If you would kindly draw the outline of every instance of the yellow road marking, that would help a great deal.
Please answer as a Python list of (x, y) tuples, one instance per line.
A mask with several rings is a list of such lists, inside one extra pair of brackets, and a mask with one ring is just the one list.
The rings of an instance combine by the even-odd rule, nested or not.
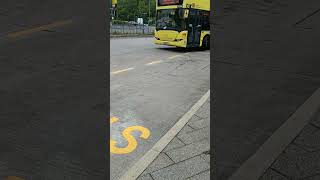
[(118, 121), (119, 119), (116, 117), (111, 117), (110, 120), (110, 124), (112, 124)]
[(113, 74), (117, 74), (128, 71), (135, 69), (133, 68), (128, 68), (126, 69), (120, 70), (112, 72), (110, 73)]
[(29, 35), (33, 33), (39, 32), (41, 31), (50, 29), (62, 26), (69, 24), (70, 24), (74, 21), (70, 20), (61, 20), (63, 21), (59, 21), (37, 27), (24, 30), (11, 33), (8, 33), (7, 36), (9, 38), (17, 38), (23, 36)]
[(3, 180), (23, 180), (25, 179), (15, 176), (8, 176)]
[(173, 59), (177, 57), (181, 57), (183, 55), (175, 55), (168, 58), (169, 59)]
[(148, 66), (149, 65), (157, 64), (163, 62), (162, 60), (157, 60), (159, 61), (153, 61), (149, 63), (145, 64)]
[(141, 133), (140, 138), (146, 139), (150, 136), (150, 132), (147, 128), (140, 126), (129, 126), (131, 127), (127, 127), (122, 133), (122, 136), (126, 139), (128, 143), (126, 147), (122, 148), (120, 148), (116, 146), (117, 142), (111, 139), (110, 142), (110, 152), (114, 154), (127, 154), (132, 152), (136, 149), (138, 144), (136, 139), (135, 138), (131, 133), (134, 131), (140, 131)]

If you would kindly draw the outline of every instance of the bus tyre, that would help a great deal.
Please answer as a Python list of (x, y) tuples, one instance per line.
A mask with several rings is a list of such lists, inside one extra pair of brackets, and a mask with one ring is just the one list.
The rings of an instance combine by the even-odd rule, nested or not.
[(202, 47), (202, 48), (208, 50), (206, 49), (210, 49), (210, 40), (209, 36), (205, 36), (203, 40)]

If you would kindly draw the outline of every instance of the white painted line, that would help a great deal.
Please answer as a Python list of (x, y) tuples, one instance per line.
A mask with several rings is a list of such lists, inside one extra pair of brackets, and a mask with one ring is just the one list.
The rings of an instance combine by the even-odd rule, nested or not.
[(129, 68), (125, 69), (112, 72), (110, 73), (112, 74), (115, 75), (113, 74), (118, 74), (124, 72), (129, 71), (134, 69), (134, 67)]
[(181, 57), (183, 55), (175, 55), (168, 58), (169, 59), (173, 59), (177, 57)]
[(320, 88), (315, 91), (313, 95), (306, 100), (304, 104), (299, 107), (295, 113), (291, 115), (289, 119), (277, 130), (273, 133), (271, 137), (259, 148), (257, 152), (253, 155), (245, 162), (241, 166), (228, 180), (256, 180), (260, 178), (263, 174), (283, 151), (294, 139), (309, 122), (314, 116), (320, 108)]
[(145, 64), (145, 65), (149, 66), (150, 65), (158, 64), (164, 61), (160, 60), (157, 60), (159, 61), (153, 61), (149, 63)]
[(190, 110), (181, 117), (175, 125), (154, 145), (148, 152), (131, 167), (124, 174), (119, 180), (136, 180), (143, 172), (154, 160), (160, 153), (170, 142), (181, 130), (188, 122), (191, 118), (206, 101), (210, 96), (210, 88), (200, 99), (197, 103), (192, 106)]
[(196, 52), (197, 54), (210, 55), (210, 51), (208, 52)]

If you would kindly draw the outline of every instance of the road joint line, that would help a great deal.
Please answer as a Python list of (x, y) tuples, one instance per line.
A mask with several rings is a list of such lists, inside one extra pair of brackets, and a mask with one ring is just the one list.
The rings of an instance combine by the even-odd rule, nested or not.
[(260, 178), (263, 174), (272, 164), (279, 156), (283, 151), (299, 134), (302, 130), (314, 117), (320, 108), (320, 88), (319, 88), (279, 127), (259, 148), (252, 156), (248, 158), (228, 180), (255, 180)]
[(155, 145), (146, 153), (132, 166), (128, 169), (120, 179), (121, 180), (134, 180), (138, 178), (143, 172), (158, 156), (165, 148), (171, 141), (182, 129), (189, 121), (192, 117), (201, 107), (207, 100), (210, 96), (210, 88), (189, 110), (189, 111), (184, 114), (165, 135), (161, 137), (159, 141), (157, 141)]

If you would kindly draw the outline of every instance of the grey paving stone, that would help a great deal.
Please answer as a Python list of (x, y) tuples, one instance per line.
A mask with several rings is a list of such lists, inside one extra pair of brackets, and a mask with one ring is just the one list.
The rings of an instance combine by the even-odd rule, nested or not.
[(311, 122), (312, 124), (320, 128), (320, 112), (318, 112), (316, 116)]
[(168, 145), (167, 145), (163, 151), (164, 152), (166, 152), (170, 150), (184, 146), (186, 145), (180, 140), (176, 137), (174, 138), (173, 139)]
[(286, 178), (286, 177), (271, 169), (268, 169), (259, 180), (288, 180), (288, 178)]
[(153, 180), (153, 179), (150, 174), (145, 174), (147, 175), (141, 176), (138, 178), (136, 179), (139, 180)]
[(197, 116), (201, 118), (205, 118), (210, 117), (210, 103), (207, 101), (196, 113)]
[(210, 180), (210, 170), (203, 172), (188, 179), (189, 180)]
[(201, 154), (206, 151), (209, 151), (210, 149), (210, 142), (206, 139), (202, 140), (182, 147), (180, 148), (174, 149), (165, 153), (176, 163), (190, 158)]
[(179, 135), (178, 136), (178, 137), (182, 142), (186, 144), (190, 144), (197, 141), (207, 138), (211, 137), (210, 136), (210, 127), (208, 127), (201, 129), (192, 131), (192, 132), (187, 133)]
[(158, 170), (173, 164), (175, 163), (165, 154), (164, 153), (160, 153), (158, 157), (154, 160), (142, 174), (141, 176), (145, 175)]
[(201, 156), (206, 162), (210, 164), (210, 154), (201, 154)]
[(189, 120), (189, 124), (191, 122), (195, 122), (200, 120), (204, 118), (199, 117), (195, 115), (193, 115), (191, 119)]
[(319, 180), (320, 179), (320, 175), (316, 175), (314, 176), (309, 177), (302, 179), (305, 180)]
[(195, 130), (190, 127), (191, 126), (185, 125), (182, 129), (178, 134), (178, 136), (181, 135), (186, 134), (193, 131)]
[(151, 175), (154, 179), (155, 180), (182, 180), (188, 178), (206, 170), (210, 169), (210, 165), (203, 160), (200, 156), (197, 156), (192, 158), (170, 166), (162, 169), (158, 171), (151, 173)]
[(282, 174), (287, 176), (290, 179), (300, 179), (315, 175), (320, 173), (320, 153), (319, 151), (315, 152), (307, 152), (298, 147), (294, 145), (289, 145), (289, 150), (285, 150), (272, 165), (272, 168), (276, 170)]
[(210, 123), (209, 118), (204, 118), (206, 119), (202, 119), (197, 121), (189, 122), (188, 125), (193, 128), (195, 129), (199, 129), (207, 127), (210, 127)]
[(308, 150), (309, 151), (313, 151), (320, 150), (320, 129), (316, 127), (309, 125), (307, 125), (302, 131), (296, 139), (295, 139), (294, 143), (303, 148)]

